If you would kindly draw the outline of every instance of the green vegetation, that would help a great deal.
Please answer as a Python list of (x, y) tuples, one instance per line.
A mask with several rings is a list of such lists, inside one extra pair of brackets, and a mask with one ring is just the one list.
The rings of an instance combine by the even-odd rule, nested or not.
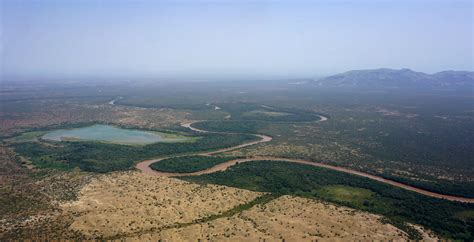
[[(438, 193), (445, 194), (449, 194), (457, 196), (467, 197), (470, 198), (474, 198), (474, 186), (473, 182), (464, 182), (458, 181), (442, 180), (434, 181), (430, 180), (428, 176), (419, 176), (420, 180), (404, 178), (405, 177), (395, 176), (389, 173), (384, 173), (380, 175), (385, 178), (407, 184), (426, 190)], [(423, 179), (426, 177), (428, 179)]]
[(463, 211), (456, 214), (455, 216), (463, 221), (468, 222), (470, 221), (472, 223), (473, 220), (474, 222), (474, 210), (470, 210), (468, 211)]
[(194, 124), (196, 128), (221, 132), (252, 133), (257, 133), (261, 129), (271, 123), (292, 122), (306, 122), (319, 120), (320, 116), (316, 113), (298, 109), (278, 108), (268, 106), (255, 103), (221, 103), (215, 104), (223, 109), (226, 112), (230, 114), (230, 120), (216, 120), (199, 122)]
[(366, 205), (374, 199), (375, 193), (370, 190), (361, 188), (342, 185), (328, 185), (323, 187), (317, 191), (321, 196), (329, 199), (333, 201), (344, 203), (352, 203), (360, 207)]
[(209, 156), (201, 156), (195, 155), (197, 156), (187, 156), (175, 157), (162, 160), (158, 162), (153, 163), (150, 167), (155, 170), (166, 172), (184, 173), (188, 173), (203, 170), (228, 161), (231, 160), (236, 159), (236, 157)]
[(100, 172), (107, 172), (119, 170), (126, 170), (132, 168), (135, 161), (143, 160), (166, 155), (175, 154), (190, 153), (229, 147), (257, 139), (255, 136), (242, 134), (229, 135), (225, 134), (200, 134), (201, 137), (192, 143), (157, 143), (141, 146), (131, 146), (93, 142), (32, 142), (13, 144), (16, 152), (21, 155), (29, 158), (35, 166), (42, 168), (64, 169), (68, 170), (77, 167), (85, 171)]
[(21, 135), (11, 138), (7, 139), (8, 142), (15, 142), (13, 143), (29, 142), (36, 141), (41, 138), (40, 137), (46, 133), (46, 131), (33, 131), (29, 132), (26, 132), (21, 134)]
[(260, 104), (256, 103), (237, 102), (235, 103), (221, 103), (215, 104), (231, 115), (231, 120), (263, 121), (276, 122), (305, 122), (319, 120), (320, 118), (318, 114), (313, 112), (309, 112), (306, 110), (297, 109), (293, 108), (292, 109), (279, 107), (278, 108)]
[[(348, 94), (335, 97), (322, 96), (335, 106), (325, 108), (325, 113), (330, 113), (334, 118), (327, 122), (317, 123), (288, 123), (279, 121), (249, 120), (241, 117), (249, 113), (272, 112), (282, 112), (288, 108), (272, 108), (265, 106), (245, 103), (239, 108), (238, 103), (218, 104), (223, 110), (232, 113), (232, 120), (225, 121), (217, 120), (194, 123), (195, 128), (224, 132), (249, 133), (264, 133), (274, 137), (263, 155), (281, 156), (317, 160), (321, 159), (338, 165), (360, 170), (427, 190), (439, 193), (474, 198), (474, 183), (471, 178), (474, 173), (472, 163), (474, 139), (474, 131), (472, 121), (473, 112), (468, 111), (469, 104), (462, 101), (449, 99), (433, 108), (435, 101), (425, 96), (426, 103), (415, 106), (410, 104), (417, 103), (408, 96), (389, 96), (390, 101), (381, 102), (380, 107), (371, 107), (382, 99), (374, 94), (362, 97)], [(320, 99), (305, 101), (299, 106), (312, 106)], [(362, 103), (356, 107), (347, 105), (356, 97)], [(452, 120), (447, 121), (436, 116), (443, 113)], [(286, 105), (298, 105), (297, 99), (292, 100)], [(259, 151), (253, 150), (252, 155), (260, 155)], [(266, 108), (270, 110), (264, 111), (254, 111)], [(285, 145), (284, 150), (277, 145)]]
[(410, 222), (422, 225), (445, 237), (463, 240), (473, 240), (474, 221), (471, 217), (463, 215), (474, 210), (474, 205), (459, 203), (428, 197), (365, 178), (326, 169), (281, 161), (253, 161), (231, 167), (225, 171), (198, 176), (183, 177), (182, 179), (202, 183), (213, 183), (257, 191), (270, 192), (281, 195), (289, 194), (324, 200), (386, 216), (389, 222), (410, 233), (412, 239), (419, 239), (419, 235), (413, 230), (408, 229), (405, 222)]
[(221, 132), (225, 132), (246, 133), (258, 133), (258, 130), (262, 128), (266, 124), (258, 121), (202, 121), (204, 122), (193, 123), (193, 127), (200, 129)]
[[(193, 124), (200, 129), (241, 133), (264, 133), (274, 137), (272, 142), (242, 149), (242, 155), (267, 155), (311, 159), (359, 170), (439, 193), (470, 197), (474, 197), (473, 167), (474, 148), (474, 118), (472, 93), (461, 94), (447, 90), (410, 92), (393, 90), (374, 92), (344, 89), (331, 90), (309, 85), (287, 85), (287, 80), (280, 82), (254, 82), (192, 83), (173, 85), (112, 85), (105, 88), (77, 85), (72, 88), (59, 84), (18, 86), (1, 96), (2, 114), (0, 137), (5, 144), (13, 146), (20, 155), (28, 156), (37, 167), (69, 170), (77, 166), (84, 170), (100, 172), (129, 169), (139, 160), (174, 154), (186, 154), (229, 146), (253, 139), (253, 136), (207, 134), (202, 137), (187, 136), (197, 141), (193, 144), (157, 144), (141, 148), (88, 142), (34, 142), (45, 130), (79, 127), (100, 122), (147, 127), (158, 120), (167, 120), (168, 114), (158, 118), (153, 114), (170, 111), (154, 109), (137, 109), (133, 107), (173, 108), (177, 115), (166, 124), (153, 127), (183, 131), (184, 135), (190, 131), (175, 124), (184, 118), (192, 120), (216, 120)], [(233, 167), (229, 171), (185, 179), (216, 183), (261, 191), (270, 191), (274, 194), (292, 194), (324, 200), (384, 215), (389, 222), (411, 233), (415, 239), (417, 235), (406, 226), (405, 221), (419, 223), (447, 237), (469, 240), (473, 240), (474, 212), (473, 205), (461, 204), (427, 197), (362, 178), (320, 169), (292, 164), (250, 162)], [(23, 197), (14, 193), (41, 189), (0, 188), (0, 203), (15, 213), (38, 202), (35, 194)], [(332, 116), (329, 121), (317, 123), (317, 111)], [(119, 96), (125, 97), (114, 103), (128, 106), (117, 108), (106, 103)], [(56, 173), (58, 170), (44, 170), (34, 173)], [(8, 139), (22, 131), (16, 140)], [(16, 176), (17, 170), (5, 169)], [(128, 116), (127, 122), (119, 121)], [(16, 184), (27, 183), (14, 180)], [(215, 110), (214, 105), (222, 109)]]
[(275, 117), (279, 117), (288, 115), (292, 115), (291, 113), (274, 111), (255, 110), (251, 110), (253, 111), (246, 112), (241, 115), (241, 117), (255, 118), (257, 117), (264, 116)]
[(143, 93), (150, 90), (142, 90), (134, 96), (128, 96), (115, 102), (116, 105), (120, 105), (136, 107), (151, 108), (170, 108), (175, 109), (196, 110), (203, 111), (213, 109), (215, 108), (207, 105), (206, 105), (204, 100), (195, 101), (192, 97), (176, 97), (172, 94), (168, 93), (160, 93), (160, 98), (156, 99), (156, 92), (151, 92), (149, 97), (144, 97)]

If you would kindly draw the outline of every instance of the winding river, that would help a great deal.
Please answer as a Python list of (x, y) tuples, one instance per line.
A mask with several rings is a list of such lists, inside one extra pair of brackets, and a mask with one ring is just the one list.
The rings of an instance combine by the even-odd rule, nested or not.
[[(324, 168), (346, 173), (363, 177), (391, 185), (428, 196), (453, 201), (468, 203), (474, 203), (474, 198), (468, 198), (442, 194), (429, 191), (377, 176), (363, 172), (358, 171), (336, 166), (306, 160), (266, 156), (260, 156), (231, 160), (206, 169), (190, 173), (174, 173), (157, 171), (150, 168), (151, 164), (168, 158), (188, 155), (190, 154), (178, 155), (169, 156), (157, 159), (146, 160), (141, 162), (136, 165), (136, 168), (148, 174), (163, 176), (172, 176), (177, 177), (181, 176), (200, 175), (212, 173), (225, 170), (229, 167), (241, 163), (251, 161), (284, 161), (307, 165)], [(271, 141), (273, 137), (261, 134), (252, 134), (260, 138), (260, 140), (250, 142), (231, 147), (221, 149), (209, 152), (203, 152), (192, 154), (197, 155), (209, 156), (224, 152)], [(206, 120), (200, 120), (198, 121), (186, 122), (181, 124), (182, 127), (188, 128), (194, 131), (204, 133), (236, 134), (229, 132), (217, 132), (198, 129), (192, 126), (193, 123), (205, 121)], [(321, 119), (317, 122), (322, 122), (328, 120), (328, 118), (320, 115)]]

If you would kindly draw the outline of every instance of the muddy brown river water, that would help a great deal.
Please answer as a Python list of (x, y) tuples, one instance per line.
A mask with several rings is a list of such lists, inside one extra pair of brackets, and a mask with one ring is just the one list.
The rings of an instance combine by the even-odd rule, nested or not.
[[(261, 156), (238, 159), (228, 161), (206, 169), (190, 173), (176, 173), (162, 172), (151, 169), (150, 165), (154, 163), (168, 158), (180, 156), (181, 155), (176, 155), (155, 159), (146, 160), (137, 164), (136, 168), (148, 174), (163, 176), (172, 176), (177, 177), (181, 176), (202, 175), (226, 170), (227, 168), (240, 163), (251, 161), (283, 161), (325, 168), (363, 177), (380, 182), (388, 184), (424, 195), (447, 200), (468, 203), (474, 203), (474, 198), (468, 198), (442, 194), (429, 191), (377, 176), (370, 174), (358, 171), (336, 166), (306, 160), (285, 158), (281, 157)], [(224, 152), (271, 141), (273, 137), (261, 134), (252, 134), (260, 138), (260, 140), (250, 142), (231, 147), (221, 149), (209, 152), (204, 152), (193, 154), (196, 155), (204, 155), (209, 156)], [(185, 127), (197, 132), (210, 133), (235, 134), (230, 132), (216, 132), (203, 130), (192, 127), (193, 123), (204, 121), (204, 119), (199, 121), (195, 121), (183, 123), (180, 126)], [(317, 122), (322, 122), (328, 120), (328, 118), (321, 115), (321, 119)]]

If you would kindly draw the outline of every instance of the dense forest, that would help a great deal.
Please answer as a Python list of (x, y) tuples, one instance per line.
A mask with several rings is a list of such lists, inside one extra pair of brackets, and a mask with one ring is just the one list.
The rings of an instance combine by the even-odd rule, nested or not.
[(401, 183), (407, 184), (426, 190), (438, 193), (445, 194), (451, 194), (457, 196), (465, 197), (470, 198), (474, 198), (474, 186), (473, 182), (465, 182), (445, 180), (435, 180), (435, 181), (424, 179), (422, 175), (420, 180), (410, 179), (393, 175), (390, 173), (384, 173), (379, 176), (385, 177), (384, 178), (400, 182)]
[(198, 176), (190, 176), (182, 178), (189, 181), (218, 184), (257, 191), (271, 192), (278, 194), (290, 194), (328, 201), (378, 214), (384, 215), (387, 221), (408, 232), (412, 239), (420, 239), (419, 234), (404, 223), (410, 222), (422, 225), (447, 238), (463, 240), (472, 240), (474, 236), (474, 217), (472, 213), (474, 205), (454, 202), (429, 197), (361, 177), (321, 168), (279, 161), (254, 161), (252, 162), (244, 163), (231, 167), (225, 171)]
[(222, 103), (214, 104), (229, 114), (229, 119), (225, 120), (216, 120), (199, 122), (194, 124), (196, 128), (221, 132), (252, 133), (258, 133), (259, 130), (270, 123), (284, 123), (288, 122), (291, 123), (317, 121), (321, 119), (319, 114), (305, 110), (282, 108), (277, 108), (255, 103), (248, 103), (239, 102), (235, 103)]
[(233, 103), (222, 103), (214, 104), (217, 106), (229, 113), (230, 113), (230, 120), (247, 120), (258, 121), (281, 122), (306, 122), (319, 120), (320, 116), (316, 113), (298, 109), (292, 108), (293, 109), (278, 107), (278, 108), (260, 104), (256, 103), (238, 102)]
[(35, 166), (42, 168), (71, 169), (77, 167), (85, 171), (98, 172), (102, 173), (119, 170), (126, 170), (132, 168), (136, 161), (172, 154), (191, 153), (195, 152), (229, 147), (257, 139), (254, 135), (237, 134), (233, 135), (227, 134), (201, 134), (199, 138), (194, 142), (172, 143), (157, 143), (141, 146), (132, 146), (102, 143), (98, 142), (29, 142), (12, 144), (18, 154), (28, 157), (32, 161)]
[(151, 168), (158, 171), (180, 173), (189, 173), (198, 171), (206, 169), (214, 166), (218, 164), (223, 163), (230, 160), (236, 159), (238, 157), (210, 156), (202, 156), (197, 155), (193, 156), (187, 156), (175, 157), (162, 160), (154, 163), (150, 165)]
[(259, 129), (263, 127), (265, 123), (258, 121), (203, 121), (201, 122), (193, 123), (193, 127), (204, 130), (214, 131), (221, 132), (248, 133), (258, 133)]
[[(437, 135), (442, 135), (447, 141), (441, 142), (439, 137), (435, 137), (434, 132), (419, 134), (407, 129), (401, 128), (399, 124), (391, 124), (391, 120), (374, 122), (370, 122), (370, 117), (362, 117), (364, 121), (350, 125), (335, 119), (323, 124), (327, 131), (321, 130), (316, 133), (302, 137), (291, 137), (292, 133), (285, 133), (284, 129), (292, 130), (291, 123), (280, 123), (280, 130), (273, 131), (284, 135), (278, 139), (291, 139), (291, 143), (296, 145), (296, 138), (300, 139), (300, 144), (319, 143), (325, 146), (324, 139), (330, 140), (335, 139), (348, 144), (355, 150), (359, 151), (365, 155), (363, 160), (353, 161), (356, 157), (348, 156), (341, 160), (329, 160), (335, 164), (342, 166), (349, 166), (355, 163), (362, 163), (366, 167), (350, 167), (369, 173), (438, 193), (474, 198), (474, 183), (463, 177), (464, 181), (457, 179), (439, 179), (436, 170), (442, 168), (453, 176), (463, 176), (456, 170), (463, 168), (464, 173), (472, 173), (470, 149), (466, 147), (472, 146), (471, 138), (464, 138), (465, 143), (458, 145), (460, 141), (456, 141), (454, 135), (448, 135), (447, 128), (437, 131)], [(193, 126), (200, 129), (224, 132), (247, 133), (263, 133), (272, 135), (269, 122), (248, 120), (236, 121), (225, 121), (213, 120), (194, 123)], [(311, 156), (295, 153), (289, 153), (284, 156), (306, 159), (318, 160), (321, 156)], [(404, 164), (415, 177), (411, 177), (395, 172), (401, 169), (400, 162)], [(368, 127), (362, 131), (358, 131), (359, 127)], [(336, 157), (338, 150), (330, 155)], [(382, 169), (375, 165), (384, 164)], [(415, 168), (423, 167), (422, 172)], [(391, 135), (379, 135), (385, 132)], [(452, 132), (458, 136), (460, 132)], [(449, 141), (449, 145), (445, 144)]]

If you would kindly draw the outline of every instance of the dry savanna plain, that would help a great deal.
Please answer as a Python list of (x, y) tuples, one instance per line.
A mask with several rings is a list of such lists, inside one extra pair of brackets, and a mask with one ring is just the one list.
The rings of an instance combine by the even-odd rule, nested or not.
[[(471, 202), (473, 185), (472, 168), (465, 168), (471, 151), (463, 151), (452, 157), (453, 165), (442, 170), (444, 156), (435, 154), (425, 155), (435, 148), (428, 140), (433, 136), (451, 138), (452, 124), (444, 124), (435, 133), (431, 122), (445, 122), (434, 114), (407, 107), (405, 103), (381, 103), (370, 98), (354, 108), (346, 94), (339, 100), (322, 96), (310, 100), (306, 89), (290, 89), (284, 99), (256, 88), (234, 88), (199, 91), (197, 97), (189, 97), (188, 89), (164, 92), (162, 87), (146, 91), (138, 87), (91, 87), (78, 88), (72, 93), (51, 87), (10, 87), (6, 89), (1, 101), (0, 192), (0, 240), (65, 240), (188, 241), (204, 240), (217, 241), (240, 241), (391, 240), (395, 241), (453, 239), (466, 240), (473, 239), (474, 207)], [(72, 137), (57, 141), (45, 139), (47, 132), (62, 130), (80, 130), (98, 124), (120, 128), (131, 139), (141, 140), (142, 131), (162, 135), (163, 141), (151, 144), (125, 145), (101, 140), (90, 141), (83, 137)], [(362, 173), (398, 182), (434, 193), (464, 198), (465, 202), (429, 196), (358, 175)], [(409, 141), (419, 144), (415, 149), (405, 145), (395, 152), (393, 139), (405, 138), (407, 129), (418, 130), (423, 137)], [(443, 114), (462, 128), (474, 120), (472, 114), (463, 109), (459, 113)], [(239, 159), (251, 159), (259, 156), (255, 161), (233, 163), (221, 169), (211, 168)], [(321, 164), (316, 167), (287, 161), (293, 158)], [(331, 166), (354, 170), (355, 174), (339, 171)], [(139, 164), (147, 160), (145, 171)], [(109, 139), (119, 139), (112, 133)], [(161, 176), (160, 171), (172, 175)], [(198, 172), (209, 169), (213, 172)]]

